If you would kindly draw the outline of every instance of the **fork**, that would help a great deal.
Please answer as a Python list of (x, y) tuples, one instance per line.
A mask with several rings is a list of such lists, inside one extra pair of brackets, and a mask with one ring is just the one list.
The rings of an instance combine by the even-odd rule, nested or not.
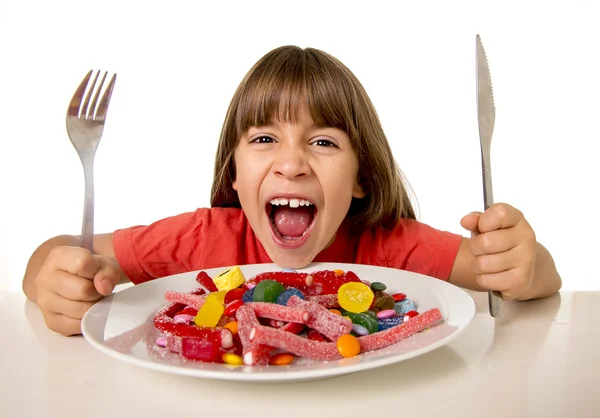
[[(69, 104), (66, 119), (66, 126), (68, 135), (79, 156), (83, 167), (85, 183), (85, 195), (81, 236), (81, 246), (92, 253), (93, 247), (94, 223), (94, 179), (93, 175), (95, 154), (103, 133), (107, 110), (116, 79), (116, 74), (113, 75), (98, 105), (98, 98), (107, 75), (106, 71), (96, 89), (96, 84), (100, 71), (97, 72), (89, 88), (87, 87), (94, 70), (90, 70), (84, 78), (75, 92)], [(92, 93), (94, 94), (91, 104)], [(87, 94), (84, 98), (87, 89)]]

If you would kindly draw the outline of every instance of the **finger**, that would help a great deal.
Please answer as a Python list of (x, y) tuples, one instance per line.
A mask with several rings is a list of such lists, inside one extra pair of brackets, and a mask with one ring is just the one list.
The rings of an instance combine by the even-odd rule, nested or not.
[(87, 302), (91, 301), (95, 301), (101, 298), (102, 296), (96, 289), (93, 281), (69, 273), (65, 271), (53, 271), (53, 279), (52, 290), (59, 295), (64, 298), (76, 301), (83, 301)]
[(64, 315), (52, 313), (50, 314), (45, 314), (44, 319), (47, 327), (53, 331), (62, 334), (62, 335), (69, 336), (81, 334), (81, 320), (75, 319)]
[(479, 232), (478, 227), (478, 222), (482, 212), (471, 212), (463, 217), (460, 222), (461, 226), (467, 230), (472, 232), (472, 236), (477, 234)]
[(499, 291), (503, 294), (503, 299), (514, 299), (516, 295), (517, 295), (528, 289), (531, 284), (531, 280), (527, 279), (526, 272), (521, 268), (514, 268), (503, 272), (479, 275), (477, 277), (477, 283), (482, 287), (486, 289)]
[(96, 258), (86, 249), (78, 247), (59, 246), (52, 249), (48, 257), (53, 268), (58, 270), (62, 270), (81, 277), (89, 279), (93, 279), (100, 267)]
[(121, 277), (121, 271), (118, 267), (115, 262), (105, 257), (99, 257), (98, 261), (101, 267), (94, 277), (93, 282), (95, 288), (99, 294), (106, 296), (110, 294), (119, 282)]
[(470, 250), (474, 256), (478, 256), (488, 254), (495, 254), (509, 251), (516, 247), (522, 240), (519, 235), (514, 233), (514, 231), (506, 229), (501, 229), (479, 234), (471, 238), (469, 245)]
[(523, 217), (522, 213), (515, 208), (507, 204), (502, 203), (498, 203), (493, 205), (485, 211), (479, 219), (478, 226), (478, 230), (482, 233), (504, 228), (508, 228), (517, 225)]
[(473, 257), (473, 263), (472, 267), (476, 274), (489, 274), (503, 272), (519, 266), (519, 264), (523, 259), (522, 255), (523, 253), (518, 246), (506, 251), (494, 254), (486, 254)]
[(75, 319), (81, 319), (84, 315), (96, 302), (85, 302), (67, 299), (56, 293), (47, 292), (40, 301), (38, 301), (40, 308), (48, 312), (55, 314), (63, 315)]

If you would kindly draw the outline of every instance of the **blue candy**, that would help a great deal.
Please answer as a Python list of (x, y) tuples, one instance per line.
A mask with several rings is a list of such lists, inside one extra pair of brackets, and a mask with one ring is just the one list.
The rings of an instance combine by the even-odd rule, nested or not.
[(398, 316), (395, 317), (382, 319), (378, 319), (378, 331), (383, 331), (385, 330), (401, 324), (403, 321), (402, 317)]
[(402, 316), (406, 314), (408, 312), (412, 310), (416, 310), (415, 304), (414, 304), (412, 300), (411, 300), (407, 298), (401, 301), (397, 302), (396, 301), (394, 308), (393, 308), (397, 315), (401, 315)]
[(245, 303), (252, 302), (253, 295), (254, 291), (254, 287), (252, 288), (247, 290), (244, 294), (242, 298), (242, 301)]
[(305, 300), (305, 297), (301, 291), (295, 288), (288, 288), (278, 296), (275, 302), (277, 304), (284, 305), (282, 306), (287, 306), (287, 303), (289, 299), (293, 296), (298, 296), (300, 299)]

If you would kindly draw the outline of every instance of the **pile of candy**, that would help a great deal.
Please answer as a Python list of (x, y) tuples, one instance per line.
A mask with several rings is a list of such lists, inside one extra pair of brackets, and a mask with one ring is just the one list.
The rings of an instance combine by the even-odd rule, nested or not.
[(323, 361), (352, 357), (362, 353), (387, 347), (437, 324), (442, 320), (441, 312), (436, 308), (419, 314), (413, 302), (400, 292), (389, 296), (384, 283), (361, 281), (352, 271), (328, 270), (305, 273), (292, 271), (270, 272), (259, 274), (247, 281), (238, 266), (222, 273), (213, 279), (201, 270), (196, 279), (201, 287), (189, 293), (167, 291), (164, 298), (171, 303), (157, 312), (153, 324), (163, 335), (156, 340), (156, 344), (192, 360), (240, 365), (287, 365), (298, 356)]

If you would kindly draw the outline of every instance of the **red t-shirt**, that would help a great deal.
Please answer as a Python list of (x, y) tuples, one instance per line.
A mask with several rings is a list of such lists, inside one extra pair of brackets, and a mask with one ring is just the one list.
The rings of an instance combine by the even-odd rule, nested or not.
[[(234, 208), (205, 208), (161, 220), (146, 226), (138, 226), (114, 231), (113, 242), (116, 257), (124, 272), (133, 283), (137, 284), (154, 279), (183, 272), (245, 264), (273, 263), (255, 235), (242, 210)], [(452, 233), (438, 230), (414, 220), (403, 220), (396, 228), (389, 230), (374, 228), (359, 235), (352, 234), (345, 222), (341, 226), (332, 245), (318, 254), (314, 261), (364, 264), (402, 269), (448, 280), (462, 237)]]

